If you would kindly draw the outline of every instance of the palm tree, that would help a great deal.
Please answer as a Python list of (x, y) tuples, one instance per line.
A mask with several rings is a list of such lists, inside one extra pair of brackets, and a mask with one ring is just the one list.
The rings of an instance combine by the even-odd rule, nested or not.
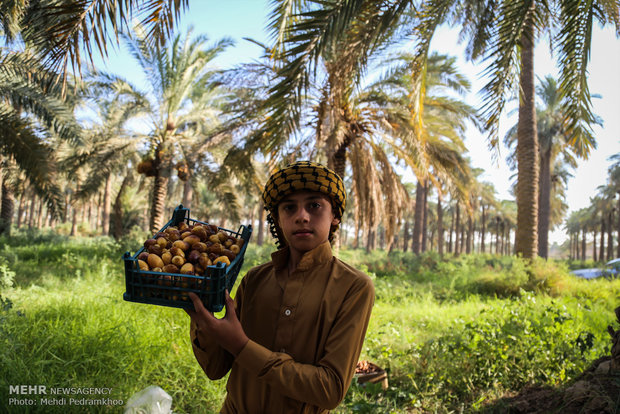
[(140, 25), (145, 29), (145, 38), (150, 48), (163, 46), (183, 10), (187, 8), (188, 0), (177, 0), (173, 2), (163, 2), (159, 0), (129, 0), (121, 2), (102, 2), (93, 0), (61, 2), (46, 0), (42, 1), (21, 1), (5, 2), (0, 9), (0, 27), (9, 43), (20, 39), (30, 46), (39, 62), (46, 68), (56, 72), (66, 81), (69, 67), (79, 74), (82, 49), (92, 59), (92, 52), (95, 47), (103, 57), (107, 56), (107, 43), (114, 39), (118, 44), (119, 34), (128, 32), (135, 16), (141, 16)]
[[(614, 191), (618, 195), (617, 210), (616, 210), (620, 216), (620, 152), (608, 158), (614, 162), (608, 169), (608, 186), (610, 187), (610, 191)], [(617, 228), (616, 227), (617, 235), (617, 239), (618, 243), (616, 256), (620, 258), (620, 219), (618, 219)]]
[[(84, 138), (85, 145), (80, 149), (71, 148), (70, 153), (62, 162), (66, 171), (72, 172), (84, 166), (86, 178), (76, 196), (83, 200), (91, 197), (103, 188), (103, 210), (101, 228), (102, 234), (107, 235), (111, 233), (118, 239), (122, 234), (122, 212), (120, 201), (132, 178), (132, 167), (138, 164), (139, 141), (128, 128), (128, 122), (147, 112), (150, 106), (144, 95), (136, 90), (127, 82), (117, 77), (94, 73), (88, 77), (84, 94), (85, 101), (92, 103), (91, 107), (96, 113), (96, 118), (88, 128)], [(119, 190), (113, 204), (112, 199), (112, 186), (115, 176), (123, 177)], [(114, 203), (115, 209), (114, 217), (116, 221), (112, 227), (110, 226), (111, 208)]]
[(599, 193), (590, 199), (590, 203), (592, 219), (596, 221), (598, 220), (599, 226), (600, 238), (599, 244), (598, 261), (604, 261), (605, 257), (605, 236), (607, 232), (606, 221), (606, 213), (608, 201)]
[[(517, 3), (510, 1), (453, 1), (424, 2), (413, 23), (419, 39), (418, 45), (419, 67), (423, 66), (434, 31), (443, 22), (450, 21), (463, 26), (463, 35), (469, 38), (468, 57), (475, 59), (486, 55), (492, 62), (486, 70), (492, 79), (484, 88), (486, 96), (483, 108), (493, 147), (497, 144), (497, 126), (508, 92), (517, 89), (517, 72), (520, 95), (517, 156), (519, 173), (517, 190), (518, 218), (516, 251), (529, 259), (537, 254), (537, 226), (539, 161), (535, 106), (533, 53), (536, 37), (545, 30), (551, 31), (550, 37), (559, 50), (560, 75), (560, 87), (569, 138), (580, 154), (587, 155), (592, 146), (590, 126), (593, 121), (587, 84), (587, 67), (592, 27), (595, 19), (604, 24), (610, 21), (620, 26), (620, 6), (615, 1), (605, 0), (583, 4), (561, 0), (553, 3), (532, 1)], [(281, 70), (282, 78), (272, 89), (285, 103), (301, 107), (302, 94), (317, 59), (336, 39), (346, 39), (349, 29), (356, 27), (360, 33), (367, 29), (372, 35), (350, 47), (365, 56), (372, 51), (378, 40), (406, 13), (413, 2), (402, 0), (389, 3), (365, 0), (324, 2), (320, 8), (304, 12), (301, 1), (279, 1), (274, 8), (274, 24), (279, 42), (277, 49), (287, 58)], [(286, 121), (287, 116), (283, 105), (273, 112), (273, 126)]]
[[(566, 117), (562, 110), (560, 92), (556, 81), (551, 75), (540, 80), (536, 91), (543, 104), (541, 108), (537, 109), (537, 133), (539, 140), (539, 165), (540, 163), (538, 206), (538, 255), (544, 258), (548, 258), (548, 235), (551, 225), (552, 203), (556, 204), (561, 211), (562, 205), (558, 198), (551, 197), (554, 194), (559, 195), (564, 193), (564, 188), (569, 174), (566, 167), (576, 168), (577, 164), (575, 154), (579, 149), (569, 143), (564, 121)], [(505, 142), (508, 147), (514, 149), (518, 140), (518, 126), (516, 125), (506, 133)], [(518, 168), (514, 162), (514, 158), (510, 157), (508, 161), (512, 169)], [(594, 138), (590, 136), (587, 138), (594, 142)]]
[[(614, 239), (613, 234), (616, 229), (614, 228), (616, 221), (620, 222), (620, 220), (615, 218), (620, 215), (620, 196), (618, 202), (615, 201), (616, 196), (619, 192), (620, 188), (620, 164), (617, 160), (620, 158), (617, 153), (609, 158), (615, 162), (608, 169), (608, 182), (598, 187), (598, 193), (594, 200), (597, 210), (601, 212), (601, 222), (602, 233), (607, 233), (607, 239), (606, 252), (601, 248), (600, 260), (603, 260), (603, 253), (605, 253), (607, 260), (611, 260), (614, 255)], [(620, 236), (618, 239), (620, 244)], [(604, 244), (602, 240), (601, 246)]]
[[(79, 142), (79, 128), (75, 121), (71, 104), (60, 97), (60, 88), (51, 82), (57, 74), (42, 67), (36, 59), (28, 52), (12, 52), (0, 47), (0, 124), (0, 154), (7, 173), (14, 166), (24, 174), (35, 190), (38, 196), (43, 198), (53, 215), (58, 215), (62, 212), (63, 204), (61, 192), (56, 182), (56, 167), (53, 149), (48, 143), (56, 137), (75, 143)], [(2, 233), (9, 230), (13, 215), (13, 194), (16, 188), (11, 184), (15, 176), (5, 175), (2, 194), (4, 208), (0, 214), (3, 220)]]
[(486, 182), (481, 182), (479, 188), (481, 213), (480, 236), (480, 251), (485, 254), (486, 250), (486, 242), (487, 224), (488, 212), (490, 208), (497, 208), (498, 202), (495, 196), (497, 194), (493, 184)]
[[(527, 257), (534, 257), (537, 252), (538, 149), (534, 92), (533, 50), (536, 37), (545, 30), (550, 32), (550, 38), (560, 51), (560, 93), (568, 141), (575, 148), (578, 155), (586, 156), (594, 145), (590, 125), (595, 122), (590, 106), (590, 97), (587, 86), (587, 56), (589, 52), (592, 26), (595, 18), (602, 24), (612, 21), (619, 25), (618, 4), (610, 1), (595, 2), (578, 6), (573, 2), (560, 1), (549, 4), (545, 2), (493, 2), (482, 1), (478, 2), (436, 2), (424, 3), (420, 28), (420, 54), (425, 55), (434, 30), (441, 22), (452, 19), (463, 25), (463, 34), (469, 38), (468, 57), (474, 59), (487, 55), (492, 61), (485, 72), (491, 75), (491, 81), (484, 87), (486, 125), (491, 130), (492, 146), (496, 143), (497, 122), (502, 111), (508, 91), (514, 90), (519, 76), (519, 114), (517, 156), (518, 168), (517, 197), (518, 209), (517, 252)], [(556, 14), (550, 12), (554, 8), (560, 11)]]
[[(401, 107), (408, 109), (408, 118), (415, 121), (406, 124), (406, 132), (412, 136), (402, 140), (404, 147), (398, 154), (412, 169), (418, 178), (416, 193), (416, 205), (413, 234), (413, 252), (419, 254), (422, 249), (424, 236), (423, 220), (426, 210), (425, 196), (428, 192), (430, 181), (434, 182), (439, 189), (438, 179), (442, 177), (444, 182), (459, 180), (463, 182), (468, 181), (469, 171), (466, 162), (461, 154), (466, 151), (461, 139), (465, 129), (465, 120), (477, 121), (476, 111), (465, 103), (454, 98), (450, 98), (446, 93), (462, 94), (469, 90), (469, 82), (455, 68), (455, 59), (444, 55), (432, 54), (427, 61), (424, 68), (425, 76), (419, 93), (410, 89), (414, 79), (411, 75), (411, 68), (414, 63), (414, 56), (401, 53), (395, 60), (396, 65), (392, 67), (389, 74), (377, 84), (377, 89), (382, 91)], [(418, 108), (421, 112), (413, 112), (412, 108)], [(384, 98), (387, 103), (389, 98)]]
[(191, 39), (192, 29), (189, 29), (184, 39), (177, 34), (166, 48), (151, 48), (145, 32), (138, 27), (133, 37), (124, 37), (131, 53), (138, 63), (150, 85), (150, 90), (145, 94), (150, 102), (149, 129), (147, 140), (148, 155), (138, 167), (139, 171), (154, 178), (150, 217), (150, 231), (155, 232), (163, 225), (165, 204), (169, 181), (174, 169), (182, 176), (189, 171), (187, 165), (192, 165), (196, 157), (204, 154), (200, 151), (219, 138), (218, 134), (205, 134), (206, 129), (211, 130), (216, 126), (219, 101), (219, 85), (212, 83), (215, 71), (210, 68), (211, 61), (233, 43), (228, 39), (223, 39), (211, 46), (206, 45), (208, 39), (204, 34)]

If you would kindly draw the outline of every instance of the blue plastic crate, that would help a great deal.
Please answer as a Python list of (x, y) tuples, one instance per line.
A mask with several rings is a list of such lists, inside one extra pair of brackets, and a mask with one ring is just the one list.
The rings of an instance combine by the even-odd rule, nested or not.
[[(229, 265), (220, 262), (216, 265), (208, 266), (204, 275), (190, 275), (140, 270), (137, 257), (145, 250), (144, 246), (133, 255), (127, 252), (123, 255), (125, 270), (126, 291), (123, 296), (125, 301), (189, 309), (194, 309), (193, 304), (187, 295), (188, 292), (194, 292), (210, 312), (220, 312), (225, 304), (225, 289), (230, 292), (242, 267), (246, 249), (252, 233), (252, 226), (241, 225), (237, 232), (219, 227), (218, 230), (236, 238), (241, 238), (245, 241), (239, 252)], [(171, 226), (178, 226), (183, 220), (189, 225), (198, 224), (209, 224), (189, 217), (189, 210), (180, 205), (174, 211), (172, 218), (160, 231), (161, 232)]]

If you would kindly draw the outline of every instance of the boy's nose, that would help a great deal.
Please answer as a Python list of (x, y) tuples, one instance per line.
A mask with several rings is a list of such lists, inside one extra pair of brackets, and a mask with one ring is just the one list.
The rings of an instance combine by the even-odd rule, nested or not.
[(306, 210), (305, 208), (299, 208), (295, 217), (295, 222), (308, 222), (309, 220), (309, 214)]

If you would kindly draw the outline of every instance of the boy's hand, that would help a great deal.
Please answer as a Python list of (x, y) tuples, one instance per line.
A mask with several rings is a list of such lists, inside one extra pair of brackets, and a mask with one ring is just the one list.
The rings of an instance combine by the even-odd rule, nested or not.
[(224, 318), (218, 319), (204, 307), (198, 296), (192, 292), (188, 294), (193, 303), (195, 310), (185, 309), (197, 328), (196, 334), (199, 343), (207, 343), (211, 336), (226, 350), (236, 357), (243, 348), (249, 339), (246, 335), (237, 317), (234, 307), (234, 303), (226, 289), (225, 296), (225, 302), (226, 312)]

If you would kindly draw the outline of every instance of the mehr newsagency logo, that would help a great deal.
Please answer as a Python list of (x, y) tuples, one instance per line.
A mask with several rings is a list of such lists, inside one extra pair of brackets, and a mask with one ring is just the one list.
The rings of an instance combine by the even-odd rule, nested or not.
[(64, 406), (68, 405), (83, 406), (121, 406), (125, 403), (123, 400), (111, 398), (113, 388), (103, 387), (49, 387), (45, 385), (9, 385), (9, 393), (8, 406)]

